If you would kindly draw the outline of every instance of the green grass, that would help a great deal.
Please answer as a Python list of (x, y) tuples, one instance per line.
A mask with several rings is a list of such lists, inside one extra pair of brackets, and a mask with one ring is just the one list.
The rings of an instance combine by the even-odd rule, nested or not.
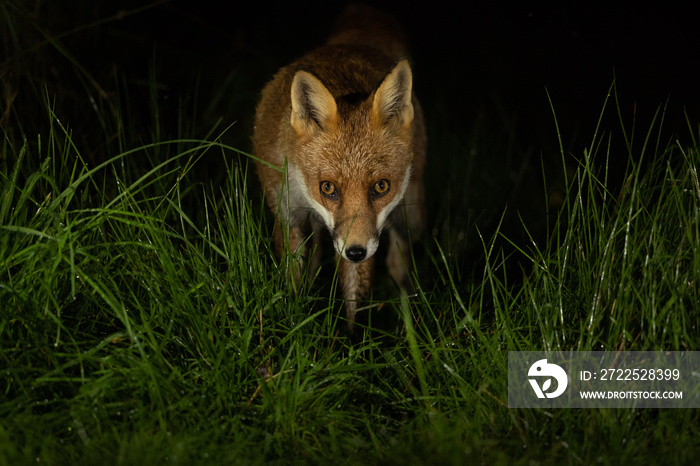
[[(62, 116), (65, 98), (43, 87), (41, 77), (33, 76), (32, 91), (8, 79), (3, 86), (22, 90), (2, 126), (0, 186), (0, 464), (221, 464), (300, 463), (377, 464), (644, 464), (654, 457), (668, 464), (690, 464), (700, 444), (697, 410), (508, 410), (507, 405), (507, 352), (511, 350), (699, 350), (700, 201), (698, 132), (692, 119), (671, 141), (662, 138), (662, 111), (648, 128), (599, 127), (584, 154), (561, 154), (560, 170), (569, 177), (553, 179), (551, 166), (542, 170), (547, 180), (535, 202), (549, 222), (517, 221), (517, 212), (488, 205), (492, 213), (466, 217), (465, 198), (476, 204), (483, 189), (477, 176), (468, 193), (458, 191), (469, 168), (495, 173), (483, 160), (472, 158), (430, 166), (430, 180), (447, 179), (454, 189), (445, 190), (428, 180), (433, 226), (416, 249), (416, 296), (402, 297), (388, 285), (381, 293), (390, 297), (375, 315), (395, 324), (369, 331), (354, 344), (343, 335), (342, 303), (331, 295), (332, 279), (319, 278), (313, 287), (296, 294), (277, 265), (269, 241), (271, 224), (253, 184), (246, 156), (225, 142), (229, 132), (214, 124), (197, 135), (196, 125), (183, 112), (175, 116), (171, 140), (159, 104), (156, 70), (151, 71), (151, 131), (137, 131), (127, 107), (96, 96), (95, 115), (102, 132), (87, 134)], [(431, 129), (432, 149), (479, 146), (473, 153), (513, 150), (476, 130), (461, 139)], [(607, 166), (622, 159), (629, 161), (623, 177), (613, 176)], [(75, 92), (93, 96), (94, 86), (86, 79)], [(604, 113), (622, 113), (614, 102), (606, 102)], [(129, 86), (115, 82), (124, 101)], [(42, 109), (27, 118), (21, 108)], [(210, 182), (210, 166), (219, 174)]]

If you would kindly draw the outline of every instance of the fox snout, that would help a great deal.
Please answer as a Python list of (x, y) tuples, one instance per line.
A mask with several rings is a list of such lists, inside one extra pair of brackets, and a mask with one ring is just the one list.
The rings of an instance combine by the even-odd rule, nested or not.
[(359, 245), (354, 245), (350, 247), (345, 249), (343, 255), (349, 260), (355, 262), (360, 262), (364, 260), (367, 256), (367, 249)]
[(373, 256), (377, 251), (379, 242), (378, 240), (380, 232), (376, 231), (365, 231), (361, 224), (351, 225), (350, 231), (342, 231), (342, 227), (331, 233), (334, 240), (334, 247), (337, 253), (345, 259), (351, 262), (360, 263)]
[(373, 238), (365, 244), (359, 243), (347, 243), (342, 240), (337, 240), (333, 242), (337, 253), (345, 259), (352, 262), (359, 263), (373, 256), (377, 249), (378, 242)]
[[(349, 181), (345, 183), (339, 182), (339, 186), (334, 186), (333, 195), (330, 199), (324, 193), (318, 198), (317, 213), (332, 236), (335, 250), (341, 257), (350, 262), (360, 263), (370, 258), (376, 253), (379, 246), (379, 239), (386, 225), (391, 223), (389, 217), (403, 200), (411, 175), (411, 170), (409, 166), (400, 176), (388, 176), (375, 182), (371, 182), (375, 177), (368, 175), (357, 180)], [(321, 193), (325, 187), (327, 182), (321, 182)], [(397, 179), (402, 181), (393, 184)]]

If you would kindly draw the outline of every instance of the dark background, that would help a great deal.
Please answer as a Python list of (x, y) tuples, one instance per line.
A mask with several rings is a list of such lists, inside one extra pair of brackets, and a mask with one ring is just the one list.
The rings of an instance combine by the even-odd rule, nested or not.
[[(668, 102), (667, 120), (669, 131), (685, 131), (684, 106), (694, 118), (698, 118), (698, 24), (691, 7), (664, 3), (644, 6), (641, 2), (610, 2), (604, 5), (587, 2), (540, 2), (536, 1), (478, 2), (383, 2), (372, 3), (398, 17), (407, 31), (413, 53), (417, 90), (428, 112), (441, 112), (445, 123), (457, 132), (469, 127), (481, 110), (518, 116), (521, 137), (536, 145), (547, 146), (556, 134), (546, 91), (550, 93), (568, 151), (579, 151), (588, 144), (610, 86), (616, 78), (622, 113), (647, 128), (656, 109)], [(173, 92), (186, 87), (194, 70), (202, 70), (203, 98), (221, 88), (226, 77), (233, 72), (248, 76), (231, 97), (241, 115), (229, 115), (240, 122), (249, 118), (259, 90), (275, 70), (307, 51), (322, 44), (344, 2), (233, 2), (173, 0), (108, 24), (93, 33), (94, 48), (85, 47), (80, 58), (95, 68), (115, 66), (141, 76), (146, 73), (149, 61), (157, 54), (160, 66), (158, 79)], [(144, 4), (129, 1), (117, 3), (71, 2), (77, 8), (93, 8), (92, 16), (100, 19)], [(68, 13), (52, 32), (69, 29), (72, 16)], [(83, 33), (76, 40), (85, 41)]]
[[(620, 188), (630, 153), (637, 158), (648, 133), (661, 148), (679, 138), (683, 146), (691, 143), (686, 112), (697, 139), (700, 110), (697, 63), (700, 52), (694, 8), (667, 3), (647, 7), (638, 2), (590, 3), (525, 1), (477, 2), (379, 2), (372, 4), (396, 16), (406, 29), (412, 52), (416, 90), (426, 115), (429, 137), (427, 179), (432, 225), (451, 225), (460, 232), (476, 220), (489, 231), (496, 228), (506, 205), (510, 208), (506, 222), (516, 235), (523, 235), (519, 214), (546, 237), (545, 206), (558, 208), (563, 201), (563, 176), (561, 151), (553, 111), (558, 122), (568, 170), (590, 145), (613, 80), (617, 87), (601, 119), (604, 153), (610, 146), (609, 175), (605, 174), (613, 192)], [(234, 147), (249, 151), (253, 113), (261, 89), (278, 69), (324, 42), (345, 2), (228, 2), (196, 0), (96, 2), (92, 0), (15, 2), (25, 6), (24, 17), (13, 23), (20, 29), (19, 45), (8, 44), (10, 69), (4, 79), (21, 92), (14, 104), (26, 122), (21, 132), (32, 137), (46, 124), (45, 105), (34, 108), (20, 99), (29, 92), (54, 99), (58, 117), (69, 122), (79, 140), (84, 158), (93, 166), (124, 148), (112, 143), (116, 131), (100, 120), (106, 111), (95, 112), (93, 102), (125, 117), (124, 128), (132, 146), (177, 137), (213, 137), (230, 124), (223, 141)], [(218, 159), (204, 162), (199, 180), (215, 184), (226, 176)], [(28, 73), (45, 74), (46, 91), (31, 83), (24, 85), (12, 67), (25, 62)], [(6, 126), (5, 131), (20, 142), (20, 130)], [(621, 124), (635, 147), (628, 151)], [(648, 129), (660, 108), (664, 116), (657, 115), (653, 133)], [(99, 83), (104, 92), (100, 94), (93, 82)]]
[[(684, 131), (683, 107), (687, 106), (692, 117), (698, 118), (698, 23), (691, 6), (675, 7), (672, 3), (612, 2), (601, 4), (586, 2), (450, 2), (450, 6), (437, 2), (409, 2), (374, 2), (397, 16), (407, 30), (415, 63), (416, 87), (428, 111), (440, 103), (451, 127), (458, 131), (469, 126), (479, 111), (490, 110), (516, 114), (523, 127), (523, 137), (535, 134), (543, 145), (555, 134), (552, 115), (545, 89), (549, 91), (569, 150), (578, 151), (589, 142), (610, 85), (616, 78), (622, 112), (630, 120), (635, 117), (642, 127), (647, 127), (655, 111), (668, 101), (667, 126), (673, 131)], [(150, 12), (159, 28), (153, 31), (153, 39), (177, 48), (193, 50), (195, 56), (208, 61), (211, 69), (241, 60), (262, 76), (322, 43), (332, 27), (333, 19), (342, 8), (342, 2), (278, 3), (259, 2), (244, 7), (205, 0), (198, 2), (174, 1)], [(151, 22), (145, 15), (141, 21)]]

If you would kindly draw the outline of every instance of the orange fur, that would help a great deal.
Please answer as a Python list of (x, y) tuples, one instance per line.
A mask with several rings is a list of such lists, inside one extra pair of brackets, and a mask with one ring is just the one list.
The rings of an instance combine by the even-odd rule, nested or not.
[[(394, 280), (401, 286), (408, 287), (406, 274), (409, 230), (412, 238), (419, 237), (424, 227), (424, 198), (422, 181), (426, 141), (422, 111), (412, 89), (412, 75), (401, 33), (393, 21), (372, 10), (356, 7), (348, 10), (341, 20), (339, 28), (325, 45), (280, 70), (263, 90), (256, 112), (253, 146), (254, 156), (278, 168), (257, 162), (257, 170), (269, 207), (276, 214), (275, 246), (281, 256), (288, 241), (289, 251), (297, 253), (298, 262), (290, 264), (290, 274), (298, 284), (308, 253), (302, 246), (312, 228), (318, 232), (320, 223), (331, 234), (339, 261), (338, 267), (349, 326), (353, 324), (358, 303), (369, 298), (372, 285), (374, 257), (382, 230), (391, 225), (387, 265)], [(316, 234), (312, 240), (318, 245)]]

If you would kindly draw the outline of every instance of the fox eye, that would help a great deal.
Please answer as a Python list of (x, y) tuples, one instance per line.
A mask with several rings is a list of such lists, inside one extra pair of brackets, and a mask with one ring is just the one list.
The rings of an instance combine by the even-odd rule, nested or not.
[(390, 184), (389, 180), (383, 179), (379, 179), (374, 185), (372, 194), (378, 197), (384, 195), (389, 192), (390, 188)]
[(332, 182), (328, 181), (322, 181), (320, 184), (320, 190), (322, 194), (326, 197), (333, 199), (337, 198), (339, 194), (339, 190), (337, 188)]

